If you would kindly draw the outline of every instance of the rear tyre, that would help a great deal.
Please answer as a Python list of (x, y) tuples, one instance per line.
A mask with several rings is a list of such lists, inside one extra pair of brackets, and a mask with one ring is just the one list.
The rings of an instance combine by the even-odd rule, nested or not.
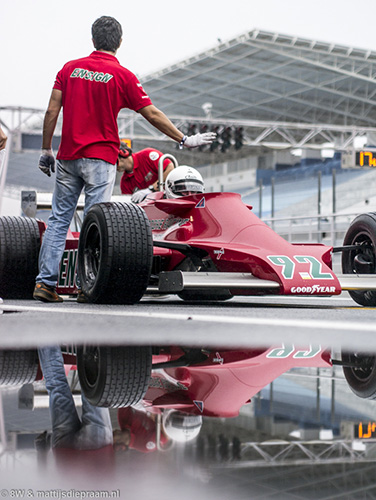
[(354, 364), (357, 366), (343, 366), (344, 375), (351, 390), (359, 397), (365, 399), (376, 399), (376, 358), (374, 354), (348, 353), (342, 353), (342, 362)]
[(38, 273), (38, 259), (40, 247), (40, 234), (38, 224), (36, 219), (26, 217), (4, 216), (0, 218), (0, 297), (7, 299), (32, 299), (35, 283), (35, 279)]
[(114, 347), (102, 346), (86, 346), (78, 350), (77, 357), (77, 365), (81, 389), (90, 403), (95, 406), (116, 408), (134, 405), (142, 400), (148, 388), (151, 373), (152, 359), (152, 351), (150, 347), (140, 346), (118, 346)]
[(122, 203), (101, 203), (93, 206), (88, 212), (84, 220), (79, 240), (78, 263), (78, 273), (83, 293), (90, 302), (108, 304), (132, 304), (138, 302), (146, 291), (150, 278), (153, 254), (153, 244), (150, 224), (143, 209), (137, 205)]
[(22, 385), (34, 382), (36, 378), (39, 365), (37, 351), (35, 350), (0, 350), (0, 386), (9, 386)]
[[(351, 224), (344, 238), (344, 245), (357, 245), (360, 249), (345, 251), (342, 254), (342, 272), (345, 274), (376, 274), (376, 213), (369, 213), (363, 214), (355, 218)], [(376, 306), (376, 291), (349, 291), (350, 296), (359, 304), (365, 306)]]

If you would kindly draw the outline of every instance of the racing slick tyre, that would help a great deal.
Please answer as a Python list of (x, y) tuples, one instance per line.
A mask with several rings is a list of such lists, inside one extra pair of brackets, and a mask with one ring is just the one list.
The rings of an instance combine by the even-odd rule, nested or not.
[(78, 349), (77, 356), (77, 366), (81, 389), (90, 403), (95, 406), (116, 408), (130, 406), (140, 402), (146, 393), (150, 380), (152, 361), (152, 347), (138, 346), (86, 346)]
[[(369, 213), (360, 215), (354, 219), (346, 233), (343, 244), (345, 245), (358, 245), (360, 249), (343, 251), (342, 256), (342, 272), (345, 274), (376, 274), (376, 213)], [(363, 306), (376, 306), (376, 291), (348, 291), (354, 301)]]
[(83, 223), (79, 241), (78, 262), (78, 273), (83, 293), (89, 302), (108, 304), (132, 304), (138, 302), (146, 291), (151, 273), (153, 254), (153, 245), (152, 234), (149, 222), (143, 209), (137, 205), (124, 203), (101, 203), (93, 206), (88, 212)]
[[(376, 358), (374, 354), (360, 353), (348, 353), (342, 352), (342, 361), (344, 364), (343, 369), (344, 375), (351, 390), (359, 397), (365, 399), (376, 399)], [(346, 364), (350, 365), (352, 366), (346, 366)]]
[(38, 273), (38, 259), (40, 247), (40, 234), (37, 220), (28, 217), (12, 216), (2, 216), (0, 219), (0, 297), (7, 299), (32, 299), (35, 283), (35, 279)]
[(37, 351), (35, 350), (0, 350), (0, 386), (9, 386), (22, 385), (34, 382), (37, 375), (39, 365)]

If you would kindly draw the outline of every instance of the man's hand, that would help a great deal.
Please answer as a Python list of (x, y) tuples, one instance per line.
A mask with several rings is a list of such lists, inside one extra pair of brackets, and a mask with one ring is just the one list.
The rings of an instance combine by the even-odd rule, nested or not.
[(209, 132), (205, 133), (198, 133), (192, 136), (188, 136), (185, 140), (183, 145), (189, 148), (193, 148), (201, 146), (210, 144), (216, 139), (217, 135), (216, 133), (212, 132)]
[(134, 193), (132, 194), (131, 198), (131, 202), (135, 203), (139, 203), (143, 201), (147, 196), (148, 195), (152, 192), (150, 188), (146, 188), (144, 189), (138, 190)]
[(39, 169), (44, 173), (50, 177), (51, 176), (51, 172), (55, 173), (55, 159), (53, 154), (52, 149), (42, 149), (42, 153), (39, 159)]

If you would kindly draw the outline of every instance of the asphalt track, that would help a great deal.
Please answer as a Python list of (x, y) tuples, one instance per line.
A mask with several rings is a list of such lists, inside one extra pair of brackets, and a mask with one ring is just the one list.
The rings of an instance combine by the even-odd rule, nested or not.
[(367, 351), (376, 351), (376, 308), (365, 308), (358, 305), (344, 292), (341, 296), (328, 298), (306, 297), (237, 297), (225, 302), (216, 303), (212, 302), (196, 304), (185, 302), (173, 295), (161, 298), (144, 297), (140, 303), (132, 306), (77, 304), (74, 298), (67, 298), (62, 304), (49, 304), (33, 301), (4, 300), (0, 307), (0, 348), (32, 347), (56, 343), (66, 345), (90, 343), (106, 345), (179, 345), (189, 347), (247, 347), (286, 343), (304, 346), (311, 344), (320, 344), (328, 347)]

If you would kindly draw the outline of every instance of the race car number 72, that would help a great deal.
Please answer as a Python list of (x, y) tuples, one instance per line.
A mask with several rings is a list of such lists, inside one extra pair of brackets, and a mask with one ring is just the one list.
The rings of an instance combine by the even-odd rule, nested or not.
[(292, 357), (297, 359), (301, 358), (308, 359), (312, 358), (318, 355), (322, 351), (322, 347), (319, 345), (310, 345), (308, 349), (305, 350), (301, 349), (297, 349), (291, 344), (283, 344), (283, 346), (272, 349), (266, 356), (267, 358), (284, 359), (292, 355), (294, 356)]
[[(322, 273), (322, 264), (319, 260), (312, 256), (300, 256), (294, 256), (295, 261), (298, 263), (305, 263), (309, 264), (309, 269), (307, 278), (312, 279), (334, 279), (331, 273)], [(293, 279), (295, 271), (296, 264), (290, 257), (282, 255), (277, 255), (273, 256), (269, 256), (267, 257), (274, 265), (282, 267), (282, 274), (285, 279)], [(306, 273), (299, 273), (302, 278), (304, 278)]]

